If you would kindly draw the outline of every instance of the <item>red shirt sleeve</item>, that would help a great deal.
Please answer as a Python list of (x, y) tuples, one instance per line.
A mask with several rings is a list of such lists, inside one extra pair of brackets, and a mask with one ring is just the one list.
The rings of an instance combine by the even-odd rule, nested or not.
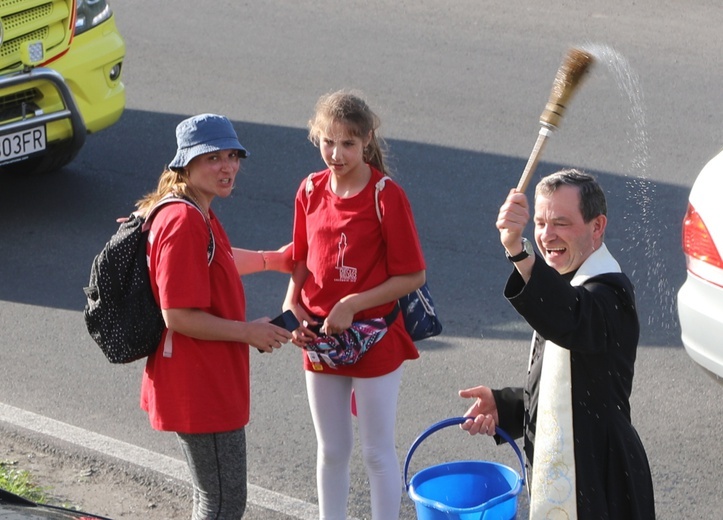
[(381, 221), (382, 235), (387, 247), (386, 262), (389, 276), (408, 274), (424, 270), (426, 267), (410, 203), (401, 187), (394, 182), (387, 181), (384, 188), (379, 192), (379, 206), (382, 217)]
[(211, 286), (208, 266), (207, 251), (209, 236), (207, 224), (198, 210), (182, 203), (168, 205), (160, 209), (153, 219), (150, 238), (150, 272), (161, 308), (208, 308), (211, 304)]

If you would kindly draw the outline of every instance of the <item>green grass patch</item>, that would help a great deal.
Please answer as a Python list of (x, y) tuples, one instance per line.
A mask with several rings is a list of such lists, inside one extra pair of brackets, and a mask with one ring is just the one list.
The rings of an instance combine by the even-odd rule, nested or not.
[(0, 460), (0, 487), (10, 492), (32, 501), (42, 503), (47, 501), (47, 497), (46, 490), (34, 482), (30, 473), (25, 470), (21, 470), (17, 468), (17, 461)]

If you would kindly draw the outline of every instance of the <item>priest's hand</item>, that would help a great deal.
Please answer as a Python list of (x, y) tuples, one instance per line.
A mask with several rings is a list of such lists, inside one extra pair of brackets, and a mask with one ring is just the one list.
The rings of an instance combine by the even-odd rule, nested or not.
[(503, 205), (501, 206), (496, 223), (496, 227), (500, 232), (500, 241), (509, 254), (513, 256), (521, 252), (521, 241), (522, 235), (530, 217), (528, 200), (524, 194), (513, 188), (509, 193)]
[(479, 386), (472, 388), (458, 391), (460, 397), (465, 398), (476, 398), (475, 403), (465, 412), (464, 417), (470, 418), (459, 426), (463, 429), (467, 431), (471, 436), (479, 433), (493, 436), (495, 433), (495, 428), (498, 422), (498, 414), (496, 404), (491, 389), (485, 386)]

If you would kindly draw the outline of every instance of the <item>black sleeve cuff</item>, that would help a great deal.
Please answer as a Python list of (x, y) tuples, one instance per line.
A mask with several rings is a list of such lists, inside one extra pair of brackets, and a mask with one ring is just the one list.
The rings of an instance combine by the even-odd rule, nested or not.
[[(514, 439), (522, 437), (524, 432), (524, 412), (523, 387), (508, 387), (501, 389), (492, 389), (497, 409), (499, 423), (498, 425)], [(494, 436), (498, 444), (505, 442), (498, 436)]]

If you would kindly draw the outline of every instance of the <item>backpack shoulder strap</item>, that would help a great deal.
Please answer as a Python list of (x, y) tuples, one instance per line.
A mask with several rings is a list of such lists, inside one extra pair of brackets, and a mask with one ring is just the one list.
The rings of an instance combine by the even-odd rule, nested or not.
[(308, 214), (311, 203), (311, 195), (315, 188), (314, 181), (314, 177), (316, 172), (311, 172), (307, 177), (305, 187), (306, 202), (305, 207), (305, 212)]
[(314, 173), (310, 173), (307, 178), (306, 182), (305, 191), (307, 198), (310, 196), (314, 188), (313, 179)]
[(215, 238), (209, 221), (201, 209), (192, 201), (188, 199), (170, 194), (160, 200), (151, 208), (146, 216), (143, 226), (144, 231), (150, 229), (151, 221), (156, 212), (163, 206), (170, 203), (184, 203), (195, 208), (200, 213), (206, 224), (209, 232), (209, 242), (207, 252), (208, 266), (212, 263), (215, 253)]
[(375, 207), (378, 218), (381, 223), (382, 217), (381, 212), (379, 204), (379, 196), (380, 192), (384, 189), (386, 181), (391, 180), (391, 177), (384, 175), (375, 185)]
[[(378, 219), (381, 223), (382, 216), (379, 204), (379, 193), (384, 189), (386, 181), (392, 181), (391, 177), (384, 175), (375, 185), (375, 207)], [(313, 177), (314, 173), (311, 173), (307, 178), (305, 189), (305, 191), (307, 198), (307, 207), (308, 209), (309, 198), (314, 188)]]

